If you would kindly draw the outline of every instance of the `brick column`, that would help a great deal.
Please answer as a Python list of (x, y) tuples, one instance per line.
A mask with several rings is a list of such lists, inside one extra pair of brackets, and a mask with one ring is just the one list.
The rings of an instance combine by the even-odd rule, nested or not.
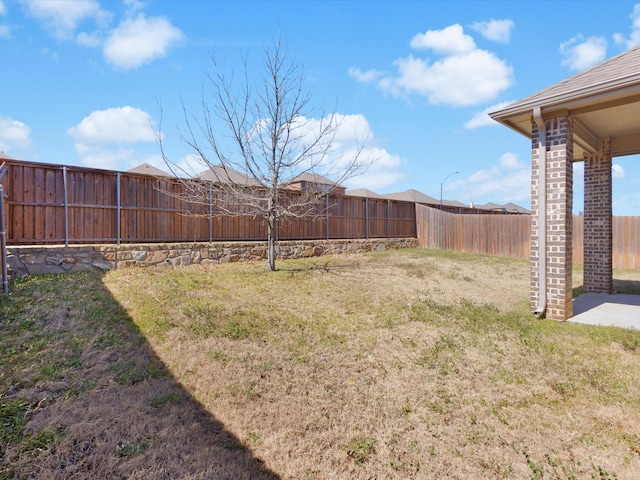
[(610, 294), (613, 290), (612, 273), (612, 161), (608, 139), (603, 142), (601, 153), (585, 160), (584, 217), (584, 291)]
[[(572, 305), (572, 217), (573, 195), (573, 140), (570, 120), (565, 116), (552, 119), (545, 120), (546, 134), (546, 179), (540, 178), (540, 164), (542, 160), (540, 144), (541, 133), (534, 121), (532, 132), (532, 213), (531, 236), (531, 297), (532, 312), (539, 304), (539, 268), (541, 255), (546, 255), (546, 317), (563, 321), (573, 316)], [(546, 184), (546, 232), (541, 232), (539, 223), (540, 195), (543, 180)], [(540, 241), (542, 235), (546, 235), (546, 252), (540, 252)]]

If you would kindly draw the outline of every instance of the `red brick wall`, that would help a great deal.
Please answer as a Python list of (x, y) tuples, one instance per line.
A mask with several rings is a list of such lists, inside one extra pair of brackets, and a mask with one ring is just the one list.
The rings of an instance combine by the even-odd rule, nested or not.
[[(570, 120), (564, 117), (545, 120), (547, 145), (546, 164), (546, 179), (540, 179), (540, 133), (534, 121), (532, 144), (532, 220), (531, 253), (531, 305), (534, 310), (539, 304), (539, 268), (541, 255), (546, 255), (547, 266), (546, 271), (547, 282), (546, 291), (546, 317), (563, 321), (572, 316), (572, 220), (573, 186), (573, 140)], [(540, 186), (542, 181), (546, 181), (546, 232), (541, 232), (538, 217), (540, 206)], [(541, 234), (546, 236), (546, 252), (539, 252)]]
[(612, 222), (612, 161), (607, 141), (605, 141), (600, 155), (593, 156), (585, 161), (584, 228), (584, 289), (589, 292), (606, 293), (612, 293)]

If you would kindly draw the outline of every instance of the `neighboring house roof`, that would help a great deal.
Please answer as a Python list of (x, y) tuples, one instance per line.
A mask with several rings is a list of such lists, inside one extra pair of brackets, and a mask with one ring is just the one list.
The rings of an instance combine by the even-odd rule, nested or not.
[(513, 213), (530, 214), (531, 212), (527, 209), (514, 203), (510, 202), (506, 204), (499, 204), (491, 202), (481, 205), (474, 205), (474, 208), (482, 210), (497, 211), (503, 211), (507, 213)]
[(289, 183), (293, 184), (295, 183), (304, 182), (321, 185), (328, 185), (339, 188), (344, 188), (343, 186), (325, 177), (318, 174), (312, 173), (303, 173), (293, 178)]
[(346, 190), (345, 194), (349, 196), (363, 197), (372, 198), (384, 199), (384, 196), (372, 191), (365, 188)]
[[(483, 205), (476, 205), (470, 206), (459, 201), (453, 200), (442, 200), (443, 207), (451, 207), (463, 209), (468, 212), (473, 209), (493, 211), (502, 211), (514, 213), (530, 213), (530, 211), (513, 203), (509, 203), (505, 205), (496, 204), (491, 202)], [(423, 193), (417, 190), (410, 189), (402, 192), (387, 194), (380, 196), (383, 198), (388, 198), (394, 200), (408, 201), (430, 205), (436, 207), (440, 205), (440, 200)]]
[(599, 151), (601, 138), (611, 138), (611, 152), (613, 156), (631, 154), (640, 152), (640, 116), (637, 112), (640, 108), (640, 45), (582, 72), (539, 91), (502, 109), (488, 114), (495, 120), (530, 138), (532, 133), (532, 113), (534, 108), (539, 107), (543, 118), (548, 119), (560, 116), (568, 116), (574, 119), (573, 131), (574, 135), (574, 159), (582, 159)]
[(243, 186), (260, 186), (260, 183), (254, 179), (239, 172), (229, 167), (222, 167), (221, 164), (210, 168), (197, 175), (196, 178), (216, 183), (229, 184), (233, 184)]
[(1, 151), (0, 152), (0, 160), (15, 160), (14, 158), (8, 155)]
[(531, 211), (521, 206), (511, 202), (508, 203), (503, 206), (510, 212), (516, 212), (525, 214), (529, 214), (532, 212)]
[(409, 201), (433, 205), (439, 205), (440, 201), (432, 197), (417, 190), (413, 189), (410, 189), (406, 191), (394, 193), (386, 194), (383, 197), (398, 200)]
[(443, 206), (456, 207), (468, 208), (468, 205), (465, 204), (456, 200), (442, 200), (442, 204)]
[(489, 202), (484, 204), (478, 205), (474, 205), (474, 208), (484, 210), (494, 211), (495, 210), (499, 210), (501, 211), (506, 210), (506, 206), (498, 204), (493, 202)]
[(166, 177), (175, 176), (166, 172), (161, 169), (147, 163), (143, 163), (133, 168), (128, 170), (129, 173), (144, 174), (159, 177), (157, 176)]

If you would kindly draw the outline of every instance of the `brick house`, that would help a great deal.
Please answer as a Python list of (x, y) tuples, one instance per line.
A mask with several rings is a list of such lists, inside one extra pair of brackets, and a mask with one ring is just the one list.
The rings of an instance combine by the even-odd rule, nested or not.
[(585, 162), (584, 209), (584, 288), (586, 292), (612, 293), (612, 157), (640, 154), (640, 47), (636, 47), (593, 67), (490, 114), (492, 118), (532, 140), (532, 175), (531, 274), (530, 295), (532, 310), (536, 315), (564, 321), (573, 316), (572, 305), (572, 222), (573, 200), (573, 162)]
[(285, 187), (290, 190), (307, 191), (311, 191), (323, 193), (331, 193), (337, 195), (345, 195), (345, 187), (327, 178), (317, 174), (311, 173), (302, 173), (291, 180), (291, 182)]

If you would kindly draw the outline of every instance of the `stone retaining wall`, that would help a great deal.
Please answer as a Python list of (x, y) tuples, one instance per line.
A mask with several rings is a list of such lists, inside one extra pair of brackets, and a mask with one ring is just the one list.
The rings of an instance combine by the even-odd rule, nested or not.
[[(193, 264), (213, 264), (267, 259), (267, 242), (229, 242), (223, 243), (136, 244), (107, 245), (35, 246), (7, 246), (7, 258), (9, 278), (22, 275), (34, 274), (74, 272), (95, 269), (105, 270), (130, 266), (179, 266)], [(403, 248), (414, 248), (418, 246), (417, 238), (392, 239), (291, 241), (277, 243), (278, 259), (285, 259), (375, 251)]]

